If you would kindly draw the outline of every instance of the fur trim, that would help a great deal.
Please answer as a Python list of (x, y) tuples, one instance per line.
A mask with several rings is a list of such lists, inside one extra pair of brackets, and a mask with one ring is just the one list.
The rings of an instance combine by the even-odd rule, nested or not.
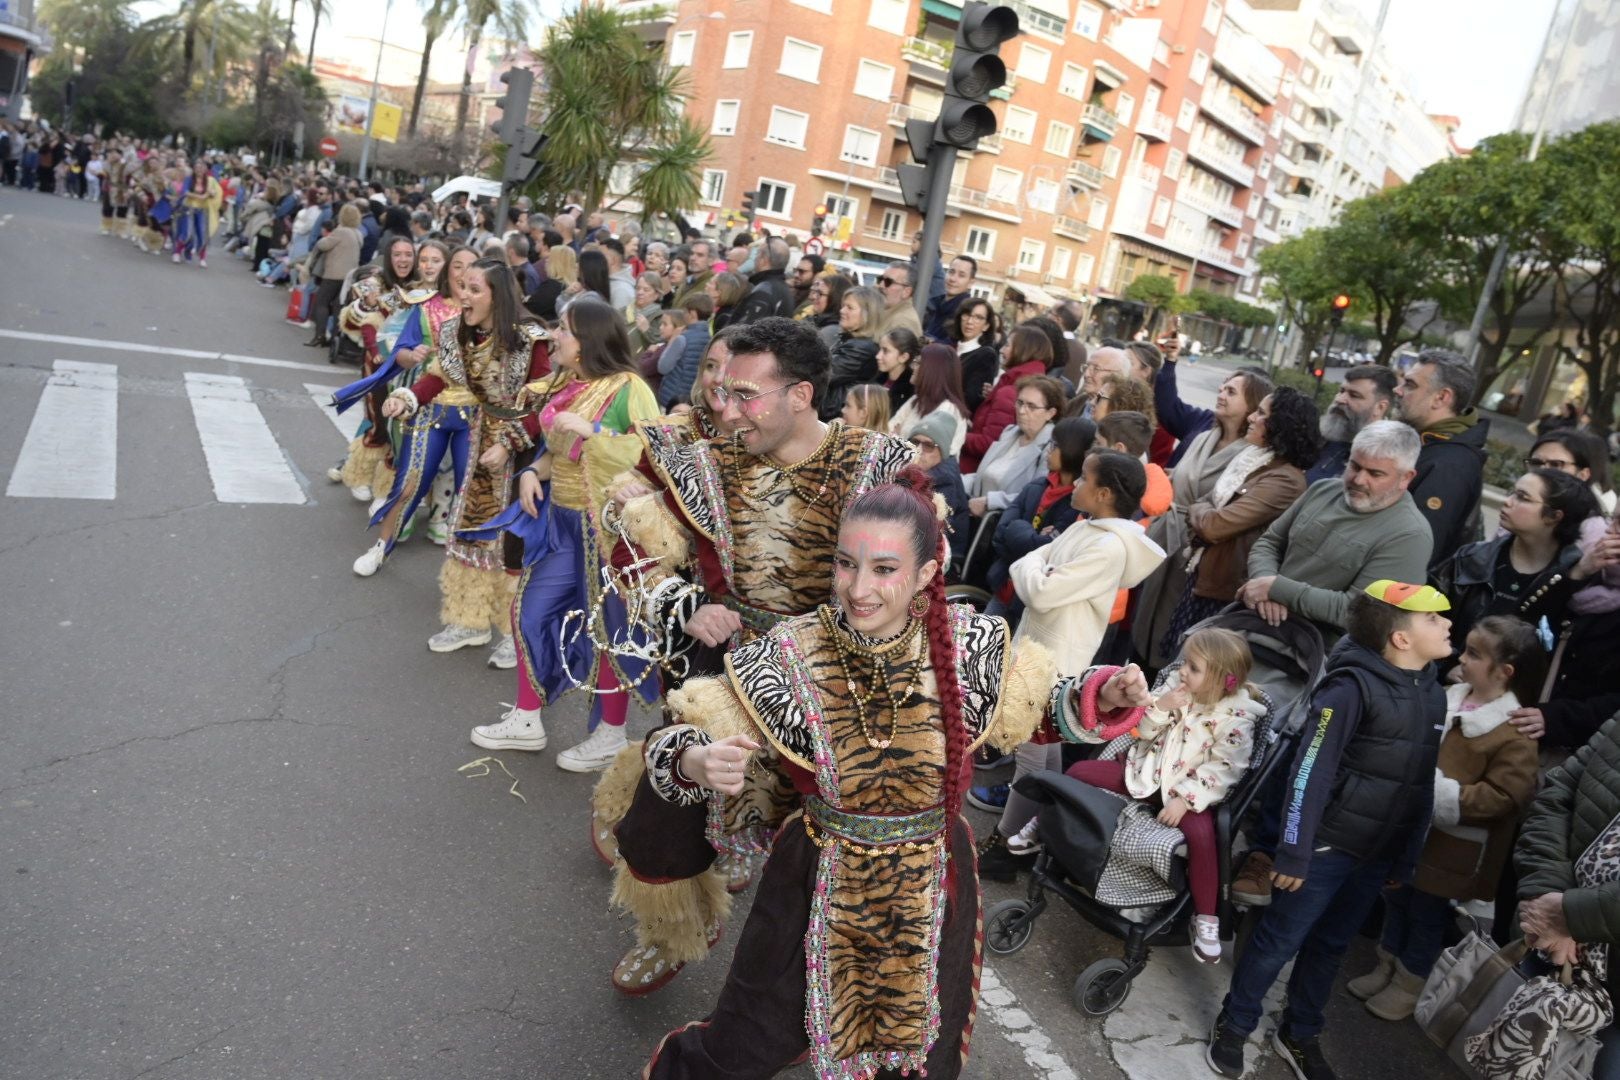
[(476, 630), (489, 628), (502, 629), (510, 625), (509, 614), (493, 621), (491, 615), (503, 611), (503, 604), (509, 604), (512, 588), (503, 569), (479, 570), (452, 558), (445, 558), (439, 576), (441, 595), (440, 618), (445, 625), (465, 627)]
[(396, 471), (387, 454), (389, 447), (385, 446), (378, 449), (384, 450), (384, 455), (377, 463), (371, 478), (371, 487), (374, 495), (382, 495), (391, 491), (396, 477)]
[(668, 701), (671, 712), (683, 722), (699, 728), (715, 740), (744, 734), (758, 743), (760, 734), (751, 718), (737, 699), (727, 678), (712, 677), (691, 680), (669, 694)]
[(650, 483), (647, 477), (634, 469), (628, 469), (617, 474), (610, 478), (604, 489), (605, 496), (610, 499), (616, 498), (620, 491), (630, 486), (649, 487)]
[(611, 830), (621, 822), (631, 806), (639, 781), (645, 770), (643, 755), (644, 742), (636, 741), (626, 746), (602, 774), (593, 791), (592, 804), (598, 824)]
[(363, 436), (354, 439), (349, 445), (349, 451), (341, 472), (341, 480), (348, 488), (354, 488), (371, 485), (378, 466), (386, 461), (389, 449), (386, 445), (378, 447), (366, 446)]
[(650, 494), (633, 499), (623, 507), (619, 515), (625, 536), (646, 555), (658, 559), (660, 567), (671, 574), (688, 562), (691, 554), (691, 543), (682, 526), (667, 509), (660, 495)]
[(1035, 642), (1025, 641), (1019, 643), (1004, 681), (996, 721), (987, 741), (998, 749), (1008, 753), (1029, 740), (1042, 721), (1056, 675), (1055, 663), (1049, 651)]
[(1460, 785), (1458, 781), (1448, 777), (1436, 769), (1434, 787), (1434, 798), (1432, 819), (1435, 826), (1454, 826), (1460, 822)]
[(1510, 712), (1519, 707), (1518, 700), (1512, 691), (1505, 692), (1501, 697), (1466, 712), (1462, 711), (1463, 703), (1470, 689), (1466, 684), (1457, 683), (1447, 687), (1448, 729), (1454, 723), (1460, 727), (1462, 735), (1469, 738), (1476, 738), (1490, 733), (1506, 721)]
[(695, 877), (664, 883), (654, 884), (637, 880), (621, 858), (616, 864), (611, 904), (635, 917), (638, 946), (658, 946), (673, 964), (700, 960), (709, 953), (709, 928), (729, 917), (731, 897), (726, 890), (724, 878), (711, 869)]

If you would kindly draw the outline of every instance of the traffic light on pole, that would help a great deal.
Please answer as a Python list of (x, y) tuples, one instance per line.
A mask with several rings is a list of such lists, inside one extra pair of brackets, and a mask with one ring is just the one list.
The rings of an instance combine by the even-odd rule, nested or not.
[(501, 143), (510, 147), (517, 139), (518, 130), (526, 125), (529, 101), (532, 95), (534, 78), (533, 73), (525, 68), (514, 67), (501, 74), (500, 81), (507, 85), (507, 90), (498, 104), (501, 114), (499, 118), (491, 127), (491, 131), (497, 135)]
[(755, 220), (756, 210), (755, 203), (760, 193), (757, 189), (743, 192), (742, 201), (742, 213), (751, 230)]
[(1331, 302), (1331, 317), (1332, 323), (1336, 327), (1342, 324), (1346, 312), (1352, 303), (1352, 298), (1346, 294), (1337, 294)]
[(541, 167), (539, 156), (549, 138), (547, 134), (531, 131), (525, 127), (520, 127), (516, 133), (515, 140), (508, 148), (502, 182), (520, 188), (532, 182), (539, 174)]
[(1007, 67), (996, 51), (1019, 33), (1018, 15), (1011, 6), (969, 3), (964, 6), (946, 79), (945, 94), (934, 135), (936, 142), (963, 149), (975, 149), (980, 138), (996, 133), (998, 122), (987, 104), (992, 93), (1007, 82)]
[(824, 230), (826, 216), (828, 213), (828, 207), (824, 204), (819, 204), (814, 207), (814, 215), (811, 227), (811, 236), (821, 236)]

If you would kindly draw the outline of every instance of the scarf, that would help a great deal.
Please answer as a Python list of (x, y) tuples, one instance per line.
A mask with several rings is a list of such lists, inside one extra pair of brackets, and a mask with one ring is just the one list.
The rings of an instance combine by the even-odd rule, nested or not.
[[(1251, 474), (1270, 464), (1275, 455), (1271, 449), (1243, 442), (1242, 447), (1228, 462), (1215, 483), (1208, 500), (1216, 510), (1226, 506)], [(1206, 547), (1195, 540), (1189, 529), (1189, 541), (1192, 550), (1185, 567), (1188, 576), (1195, 573)]]
[[(1569, 602), (1569, 611), (1578, 615), (1606, 614), (1620, 609), (1620, 566), (1607, 566), (1589, 584), (1574, 593)], [(1583, 552), (1589, 552), (1609, 531), (1609, 523), (1601, 517), (1592, 517), (1583, 522), (1578, 540), (1579, 545)]]
[(1041, 522), (1047, 510), (1060, 501), (1071, 496), (1074, 488), (1074, 483), (1062, 484), (1058, 472), (1049, 472), (1047, 479), (1047, 486), (1040, 498), (1031, 524), (1038, 532), (1041, 527)]

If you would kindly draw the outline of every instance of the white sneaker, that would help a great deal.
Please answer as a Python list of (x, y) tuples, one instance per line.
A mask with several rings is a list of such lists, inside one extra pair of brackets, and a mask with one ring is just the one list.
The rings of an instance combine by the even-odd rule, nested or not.
[(386, 556), (386, 541), (378, 540), (375, 544), (353, 562), (353, 570), (356, 575), (363, 577), (373, 576), (380, 568)]
[(480, 646), (489, 643), (493, 635), (489, 628), (478, 629), (456, 626), (446, 626), (430, 638), (428, 645), (431, 651), (438, 653), (449, 653), (465, 647)]
[(487, 662), (489, 667), (501, 670), (513, 670), (517, 665), (517, 655), (514, 635), (503, 635), (500, 641), (490, 655)]
[(443, 522), (430, 521), (426, 528), (426, 536), (430, 542), (438, 546), (444, 546), (448, 543), (449, 532), (447, 524)]
[(368, 503), (372, 501), (373, 495), (371, 488), (367, 485), (356, 486), (349, 489), (352, 497), (359, 501)]
[(342, 462), (338, 464), (330, 467), (326, 470), (325, 474), (328, 480), (334, 483), (342, 483)]
[(557, 765), (564, 770), (577, 773), (599, 771), (606, 768), (627, 744), (622, 727), (601, 723), (586, 740), (560, 753), (557, 758)]
[(368, 506), (368, 517), (374, 517), (378, 511), (387, 501), (388, 497), (387, 494), (379, 495), (372, 499)]
[(470, 737), (474, 745), (493, 750), (507, 749), (511, 750), (538, 751), (544, 749), (547, 744), (547, 737), (541, 719), (541, 710), (523, 710), (511, 705), (498, 724), (473, 727)]
[(172, 261), (174, 264), (178, 264), (182, 262), (182, 256), (177, 252), (175, 252), (172, 257)]
[(206, 257), (200, 257), (198, 264), (200, 268), (206, 268), (207, 266)]
[(1204, 915), (1195, 915), (1191, 927), (1191, 932), (1196, 958), (1203, 963), (1212, 964), (1220, 963), (1223, 951), (1219, 933), (1219, 921), (1216, 916)]
[(1006, 842), (1007, 848), (1013, 855), (1026, 856), (1039, 852), (1042, 848), (1042, 844), (1038, 836), (1038, 817), (1032, 817), (1018, 833), (1008, 838)]

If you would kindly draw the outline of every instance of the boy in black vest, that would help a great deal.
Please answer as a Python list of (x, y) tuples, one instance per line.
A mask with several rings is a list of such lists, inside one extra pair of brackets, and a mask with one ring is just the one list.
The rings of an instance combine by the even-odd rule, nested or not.
[(1212, 1029), (1206, 1060), (1219, 1074), (1238, 1078), (1244, 1069), (1244, 1042), (1260, 1023), (1263, 999), (1287, 961), (1294, 959), (1283, 1017), (1272, 1043), (1301, 1080), (1330, 1080), (1334, 1075), (1318, 1047), (1325, 1007), (1345, 952), (1387, 881), (1409, 881), (1425, 838), (1432, 808), (1433, 778), (1446, 704), (1432, 662), (1449, 656), (1449, 600), (1432, 588), (1382, 580), (1371, 584), (1349, 605), (1347, 635), (1329, 656), (1325, 676), (1312, 695), (1310, 716), (1288, 775), (1281, 837), (1272, 874), (1275, 891), (1233, 973), (1230, 989)]

